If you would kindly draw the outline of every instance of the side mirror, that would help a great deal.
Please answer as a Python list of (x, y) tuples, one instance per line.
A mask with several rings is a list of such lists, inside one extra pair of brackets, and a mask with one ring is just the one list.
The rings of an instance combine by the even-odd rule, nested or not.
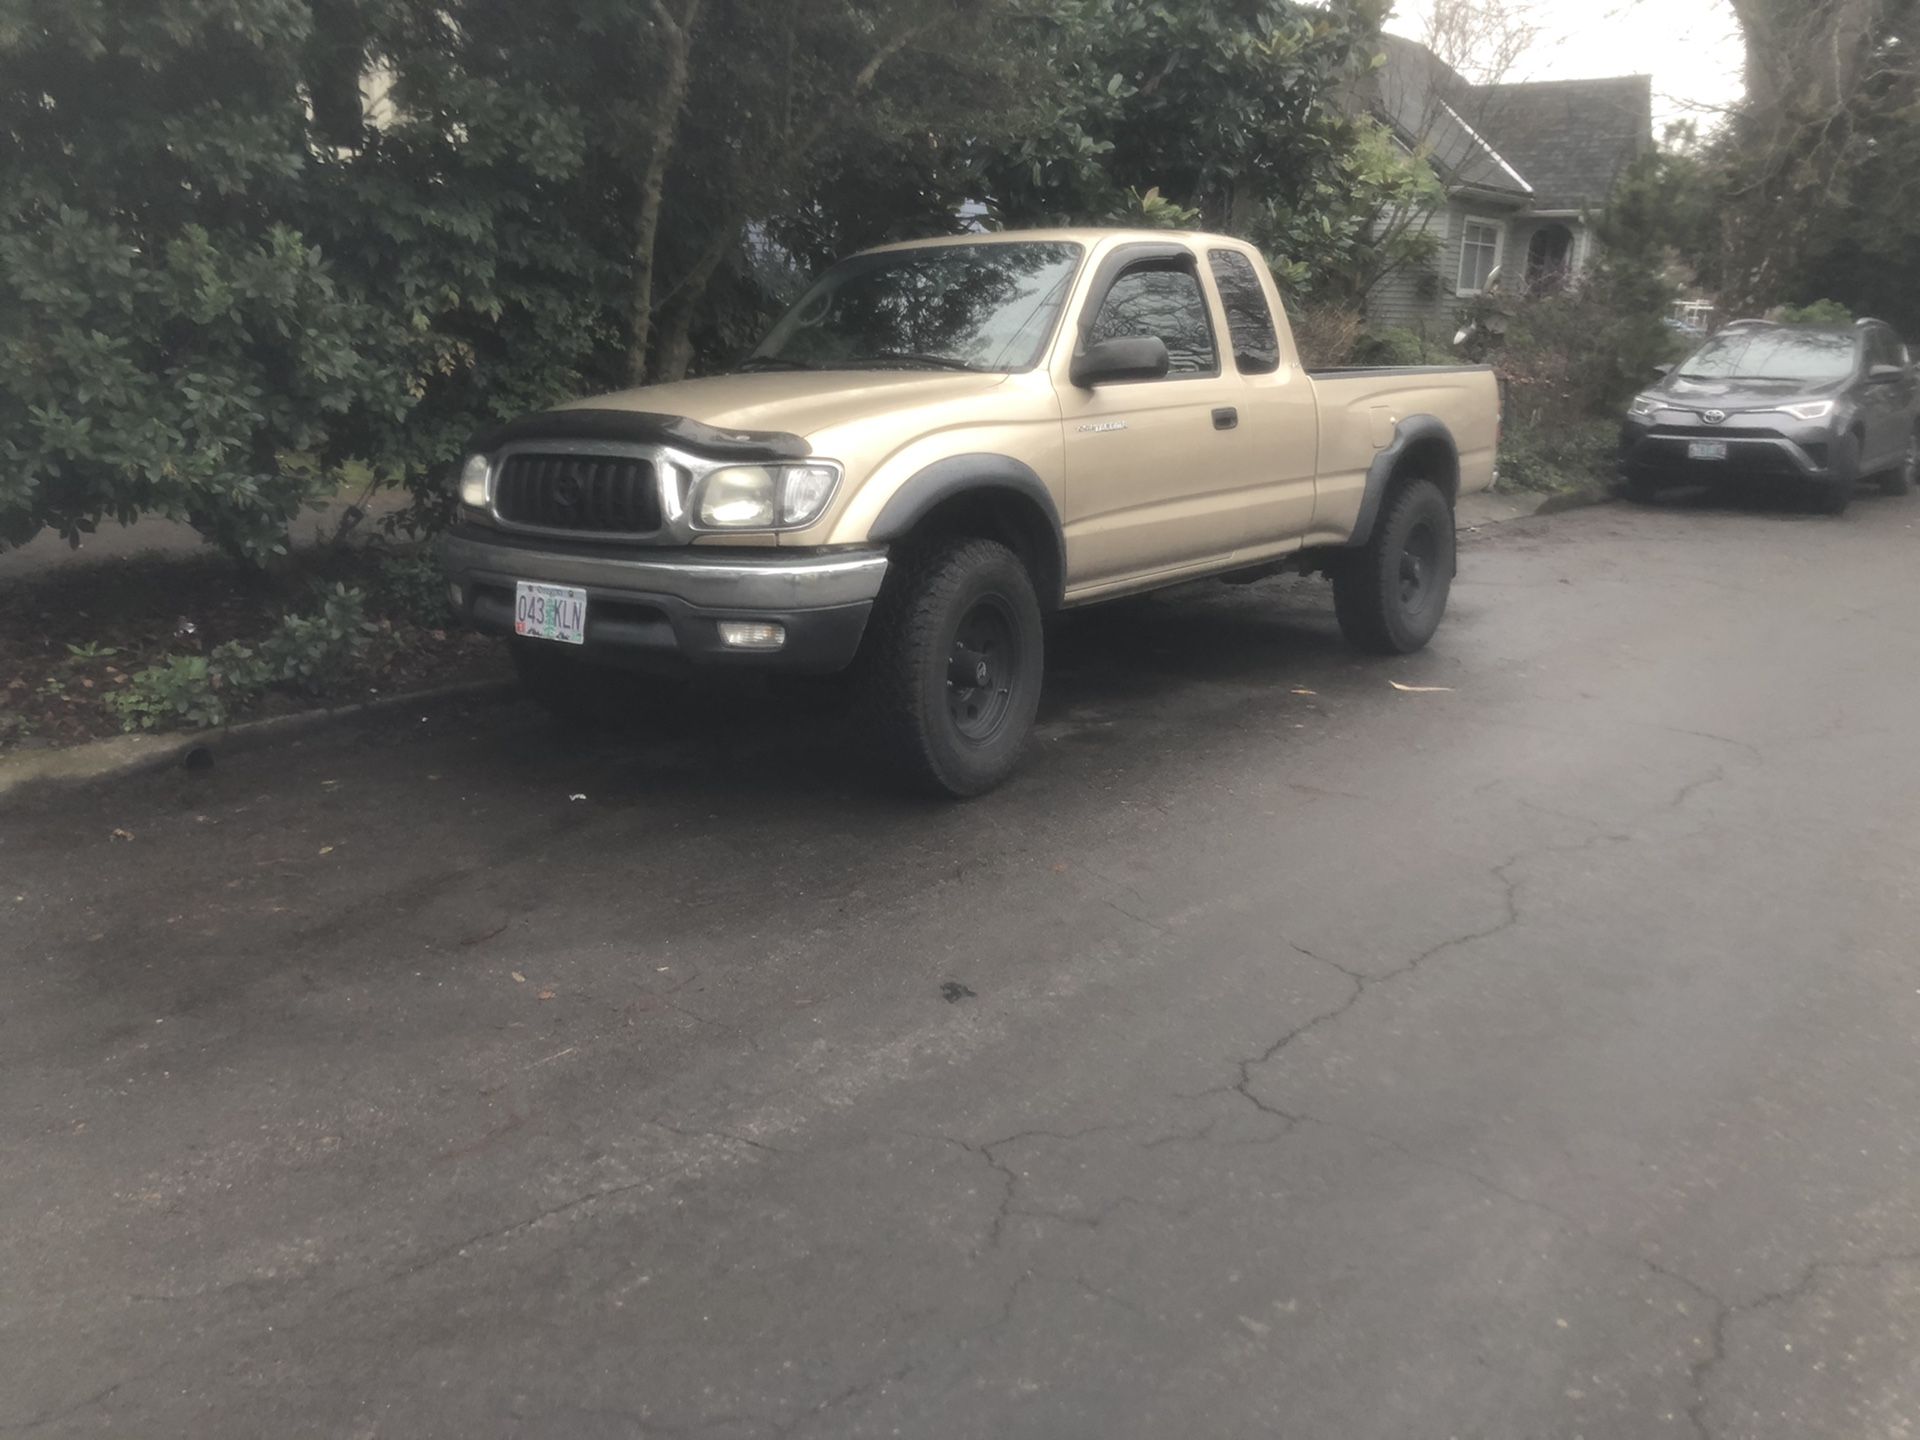
[(1875, 381), (1888, 381), (1906, 378), (1907, 370), (1901, 366), (1889, 364), (1875, 364), (1869, 368), (1869, 379)]
[(1171, 358), (1165, 343), (1159, 337), (1119, 337), (1096, 342), (1074, 357), (1069, 377), (1075, 386), (1085, 388), (1107, 383), (1162, 379), (1170, 372)]
[(1670, 375), (1676, 367), (1674, 363), (1669, 362), (1655, 365), (1653, 368), (1655, 373), (1663, 377)]

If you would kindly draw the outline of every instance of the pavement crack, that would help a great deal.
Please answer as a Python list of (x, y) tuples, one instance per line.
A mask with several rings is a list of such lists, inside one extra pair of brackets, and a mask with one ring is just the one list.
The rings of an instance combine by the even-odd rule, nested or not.
[[(1705, 1414), (1710, 1402), (1708, 1387), (1712, 1374), (1727, 1357), (1727, 1331), (1734, 1321), (1772, 1307), (1793, 1304), (1806, 1297), (1823, 1274), (1834, 1272), (1869, 1273), (1895, 1265), (1920, 1265), (1920, 1249), (1854, 1259), (1818, 1260), (1808, 1263), (1791, 1284), (1736, 1304), (1714, 1301), (1719, 1307), (1712, 1326), (1708, 1354), (1692, 1366), (1690, 1380), (1695, 1396), (1686, 1413), (1696, 1433), (1704, 1440), (1711, 1440), (1713, 1432)], [(1712, 1299), (1711, 1293), (1696, 1285), (1696, 1290)]]

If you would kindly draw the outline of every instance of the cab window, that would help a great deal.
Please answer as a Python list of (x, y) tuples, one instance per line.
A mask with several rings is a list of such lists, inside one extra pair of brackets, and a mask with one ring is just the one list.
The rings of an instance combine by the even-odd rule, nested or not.
[(1219, 362), (1205, 298), (1196, 274), (1176, 261), (1148, 261), (1122, 272), (1103, 299), (1087, 334), (1088, 343), (1120, 338), (1159, 337), (1165, 344), (1170, 356), (1169, 379), (1218, 374)]
[(1272, 313), (1254, 265), (1245, 254), (1235, 250), (1215, 249), (1209, 252), (1210, 265), (1227, 320), (1232, 353), (1237, 371), (1247, 375), (1269, 374), (1278, 369), (1280, 360), (1279, 344)]

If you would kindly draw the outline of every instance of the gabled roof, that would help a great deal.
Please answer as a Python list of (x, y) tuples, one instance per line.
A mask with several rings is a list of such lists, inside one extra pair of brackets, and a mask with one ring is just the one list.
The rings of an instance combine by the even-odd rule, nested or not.
[(1652, 97), (1650, 76), (1624, 77), (1479, 86), (1481, 129), (1535, 187), (1535, 209), (1595, 209), (1605, 204), (1623, 170), (1652, 144)]
[(1534, 210), (1577, 210), (1602, 206), (1625, 166), (1651, 145), (1651, 80), (1645, 76), (1478, 86), (1470, 83), (1425, 46), (1388, 34), (1380, 39), (1386, 62), (1376, 74), (1372, 105), (1410, 146), (1427, 148), (1437, 171), (1454, 187), (1507, 195)]

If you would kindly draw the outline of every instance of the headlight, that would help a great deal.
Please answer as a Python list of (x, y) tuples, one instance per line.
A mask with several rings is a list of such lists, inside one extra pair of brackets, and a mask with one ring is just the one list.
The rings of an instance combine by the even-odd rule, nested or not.
[(1655, 413), (1657, 408), (1655, 402), (1651, 397), (1643, 395), (1634, 398), (1629, 407), (1629, 416), (1636, 418), (1651, 418)]
[(694, 515), (697, 525), (711, 529), (748, 529), (797, 528), (813, 522), (826, 507), (841, 473), (834, 465), (734, 466), (714, 470), (699, 480)]
[(1783, 412), (1799, 420), (1812, 421), (1825, 418), (1832, 414), (1835, 408), (1835, 402), (1830, 399), (1780, 407)]
[(461, 470), (458, 489), (460, 502), (466, 506), (477, 509), (485, 509), (490, 501), (488, 493), (491, 467), (487, 457), (481, 454), (473, 454), (466, 459)]

